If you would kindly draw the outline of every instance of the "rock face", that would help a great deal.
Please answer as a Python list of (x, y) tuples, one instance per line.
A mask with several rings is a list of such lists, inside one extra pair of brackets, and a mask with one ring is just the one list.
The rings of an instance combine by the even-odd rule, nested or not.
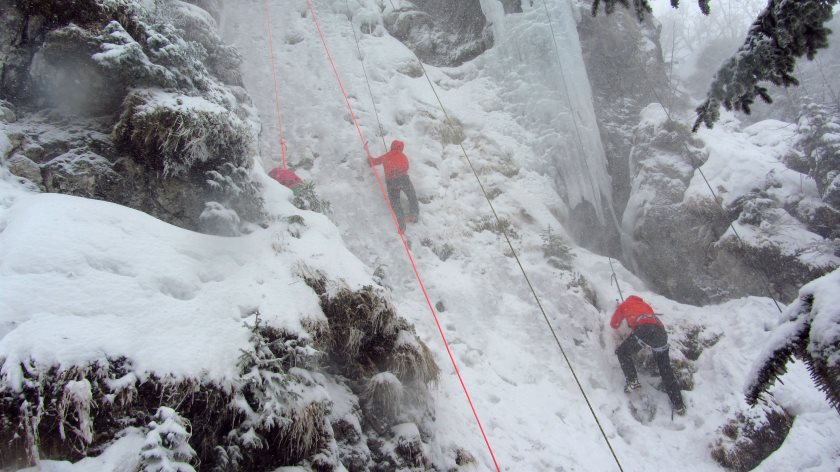
[[(2, 31), (0, 35), (0, 95), (11, 114), (3, 119), (15, 145), (0, 158), (9, 163), (9, 170), (43, 190), (100, 199), (134, 207), (180, 227), (234, 235), (261, 221), (262, 213), (256, 185), (248, 178), (258, 125), (248, 97), (241, 87), (238, 52), (220, 41), (212, 13), (185, 2), (159, 2), (153, 12), (136, 3), (79, 1), (71, 8), (54, 6), (51, 2), (19, 2), (0, 0)], [(202, 224), (201, 217), (207, 209), (220, 207), (235, 215), (226, 226)], [(218, 14), (217, 1), (194, 2)]]
[[(399, 8), (385, 15), (385, 26), (390, 34), (404, 43), (415, 52), (421, 61), (438, 66), (457, 66), (476, 57), (493, 45), (492, 31), (487, 27), (485, 18), (482, 12), (479, 0), (468, 0), (453, 2), (446, 0), (416, 0), (412, 2), (402, 2)], [(506, 8), (515, 9), (509, 1)]]
[[(705, 269), (707, 252), (724, 231), (729, 222), (712, 201), (698, 201), (683, 206), (683, 197), (695, 170), (706, 158), (696, 147), (685, 149), (681, 145), (691, 139), (689, 129), (666, 121), (654, 121), (639, 125), (634, 136), (635, 145), (629, 161), (633, 187), (623, 217), (626, 256), (635, 263), (634, 268), (658, 288), (669, 295), (691, 300), (704, 300), (706, 292), (719, 285)], [(665, 114), (651, 105), (652, 113), (663, 120)]]
[(816, 214), (805, 210), (824, 207), (815, 196), (817, 191), (796, 193), (789, 189), (790, 184), (771, 171), (749, 191), (731, 198), (723, 186), (716, 187), (717, 202), (705, 191), (701, 194), (688, 193), (690, 181), (699, 179), (699, 168), (707, 159), (701, 142), (692, 138), (688, 128), (668, 120), (658, 104), (651, 104), (642, 114), (643, 120), (634, 133), (635, 146), (629, 160), (633, 187), (621, 222), (625, 233), (625, 255), (634, 265), (635, 270), (671, 298), (701, 304), (750, 295), (770, 296), (786, 302), (794, 298), (799, 286), (830, 271), (836, 265), (838, 245), (837, 239), (825, 238), (810, 230), (811, 221), (798, 215)]
[[(781, 186), (772, 176), (757, 184), (754, 190), (722, 206), (709, 195), (685, 198), (689, 184), (705, 161), (704, 143), (695, 140), (685, 127), (670, 121), (660, 103), (682, 109), (680, 96), (671, 94), (659, 44), (658, 29), (651, 22), (639, 23), (632, 13), (619, 8), (613, 15), (601, 14), (594, 18), (584, 11), (578, 27), (595, 98), (595, 108), (608, 160), (616, 214), (621, 215), (623, 230), (623, 262), (662, 293), (674, 299), (689, 303), (700, 304), (748, 295), (769, 295), (787, 301), (795, 296), (797, 287), (831, 269), (831, 265), (809, 261), (803, 255), (811, 251), (826, 260), (834, 260), (837, 242), (826, 228), (826, 222), (834, 221), (835, 213), (829, 206), (811, 199), (791, 200), (775, 189)], [(791, 245), (774, 236), (788, 226), (801, 226), (803, 233), (812, 232), (828, 239), (819, 243), (807, 241)], [(728, 228), (734, 222), (747, 237), (745, 243)]]
[(633, 129), (638, 124), (640, 111), (650, 103), (657, 101), (657, 95), (668, 96), (668, 83), (659, 40), (659, 31), (649, 18), (642, 24), (631, 11), (620, 8), (610, 15), (603, 14), (593, 17), (588, 6), (582, 9), (578, 30), (588, 73), (590, 79), (601, 138), (607, 158), (609, 173), (612, 179), (612, 199), (617, 216), (622, 214), (630, 193), (630, 180), (628, 159), (633, 145)]

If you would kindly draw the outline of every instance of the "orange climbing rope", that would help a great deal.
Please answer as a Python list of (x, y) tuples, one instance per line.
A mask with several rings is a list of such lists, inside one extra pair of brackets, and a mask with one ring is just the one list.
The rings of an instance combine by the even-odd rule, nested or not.
[(281, 164), (283, 169), (287, 168), (285, 155), (286, 145), (284, 138), (282, 113), (280, 105), (279, 86), (278, 87), (277, 69), (273, 45), (272, 28), (271, 18), (267, 0), (263, 0), (263, 10), (266, 18), (265, 27), (267, 33), (269, 44), (269, 49), (272, 68), (274, 101), (276, 116), (278, 121), (281, 155)]
[[(390, 212), (398, 234), (422, 292), (436, 324), (450, 360), (486, 445), (497, 472), (501, 471), (490, 443), (457, 365), (453, 354), (445, 335), (435, 309), (431, 301), (404, 236), (399, 230), (399, 224), (389, 200), (381, 178), (374, 164), (369, 161), (381, 192)], [(311, 0), (307, 0), (308, 7), (321, 40), (327, 57), (329, 61), (344, 99), (365, 151), (367, 152), (367, 144), (344, 87), (319, 22)]]

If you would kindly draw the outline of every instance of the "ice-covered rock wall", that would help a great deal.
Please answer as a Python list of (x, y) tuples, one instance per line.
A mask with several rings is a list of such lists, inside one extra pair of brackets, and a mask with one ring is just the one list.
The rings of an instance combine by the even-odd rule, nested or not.
[(526, 167), (546, 173), (554, 179), (556, 189), (569, 207), (564, 222), (582, 245), (608, 251), (614, 234), (614, 216), (607, 162), (593, 105), (593, 96), (577, 30), (578, 12), (569, 1), (546, 2), (522, 2), (523, 13), (501, 16), (500, 8), (484, 8), (494, 28), (497, 45), (488, 55), (485, 67), (489, 75), (496, 81), (511, 113), (523, 128), (533, 135), (532, 154), (521, 159)]
[[(793, 297), (798, 286), (837, 264), (833, 253), (837, 243), (824, 228), (827, 222), (836, 221), (835, 212), (816, 199), (808, 177), (807, 158), (791, 147), (798, 141), (793, 123), (769, 122), (750, 130), (728, 117), (712, 131), (703, 130), (692, 136), (686, 128), (690, 108), (681, 95), (679, 84), (669, 79), (661, 51), (657, 24), (648, 19), (640, 23), (633, 13), (620, 8), (611, 15), (583, 16), (578, 26), (593, 90), (600, 132), (606, 146), (615, 207), (622, 224), (622, 258), (625, 264), (667, 296), (691, 303), (705, 303), (749, 294), (771, 296), (786, 300)], [(711, 177), (711, 191), (704, 181), (704, 175)], [(736, 223), (738, 234), (728, 228), (730, 223)]]
[(639, 112), (651, 102), (656, 102), (658, 95), (670, 103), (674, 98), (669, 91), (666, 73), (659, 43), (658, 29), (649, 17), (641, 24), (632, 12), (621, 8), (610, 15), (602, 14), (592, 17), (587, 4), (582, 10), (577, 29), (580, 35), (584, 59), (593, 92), (594, 107), (600, 133), (604, 146), (612, 187), (612, 199), (617, 216), (622, 214), (630, 193), (629, 158), (633, 145), (633, 128), (639, 123)]
[[(113, 2), (83, 1), (72, 7), (44, 2), (1, 1), (0, 65), (3, 69), (0, 96), (12, 112), (3, 123), (14, 144), (0, 156), (13, 172), (37, 189), (117, 202), (138, 209), (182, 227), (221, 234), (236, 234), (262, 219), (258, 191), (247, 176), (256, 151), (253, 141), (259, 126), (248, 97), (241, 86), (238, 52), (222, 42), (216, 31), (216, 19), (206, 10), (186, 2)], [(210, 9), (217, 2), (203, 1)]]
[[(565, 203), (558, 216), (581, 244), (601, 250), (615, 249), (617, 240), (607, 164), (593, 104), (593, 97), (577, 31), (578, 12), (569, 1), (504, 3), (493, 0), (469, 3), (472, 7), (473, 23), (486, 21), (488, 31), (492, 31), (492, 47), (483, 52), (477, 64), (481, 75), (492, 82), (504, 104), (504, 111), (514, 118), (527, 137), (514, 136), (517, 130), (510, 130), (512, 138), (528, 144), (528, 152), (512, 157), (515, 164), (550, 177)], [(405, 41), (403, 35), (394, 35), (403, 41), (424, 61), (425, 52), (417, 41)], [(448, 13), (444, 10), (430, 10), (428, 15), (438, 15), (442, 20)], [(465, 42), (461, 48), (473, 43)]]
[(411, 2), (396, 2), (391, 13), (384, 18), (386, 27), (391, 34), (411, 47), (421, 60), (427, 63), (442, 66), (456, 66), (474, 58), (493, 45), (493, 38), (484, 17), (480, 12), (479, 0), (466, 0), (455, 2), (447, 0), (415, 0)]

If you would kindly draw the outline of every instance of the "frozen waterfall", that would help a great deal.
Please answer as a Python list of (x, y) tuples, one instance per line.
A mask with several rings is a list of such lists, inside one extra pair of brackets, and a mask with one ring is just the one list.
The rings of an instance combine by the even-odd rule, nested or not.
[(522, 2), (523, 14), (505, 16), (497, 0), (482, 0), (482, 8), (493, 28), (496, 44), (482, 59), (487, 72), (491, 74), (504, 96), (503, 102), (519, 124), (533, 135), (532, 145), (533, 155), (520, 158), (523, 166), (552, 176), (570, 211), (590, 203), (601, 225), (612, 220), (609, 174), (593, 106), (592, 94), (576, 26), (577, 10), (566, 0), (544, 2)]

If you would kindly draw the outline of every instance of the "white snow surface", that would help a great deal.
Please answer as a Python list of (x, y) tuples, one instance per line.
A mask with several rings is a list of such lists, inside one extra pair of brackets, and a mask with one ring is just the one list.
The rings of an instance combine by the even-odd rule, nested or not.
[[(702, 127), (697, 134), (704, 142), (709, 153), (708, 159), (701, 167), (703, 174), (696, 171), (683, 198), (687, 201), (693, 199), (711, 199), (710, 186), (724, 206), (728, 206), (740, 198), (753, 191), (762, 191), (785, 207), (819, 201), (819, 193), (813, 178), (788, 168), (781, 162), (784, 154), (791, 152), (797, 138), (796, 125), (776, 120), (765, 120), (742, 129), (741, 124), (730, 112), (724, 112), (720, 122), (712, 130)], [(748, 245), (759, 247), (770, 245), (780, 250), (782, 254), (797, 257), (802, 263), (816, 268), (837, 267), (840, 263), (840, 257), (836, 256), (834, 247), (821, 236), (810, 231), (805, 224), (797, 220), (782, 208), (775, 208), (763, 217), (759, 225), (747, 225), (735, 220), (733, 224), (738, 234)], [(721, 238), (734, 237), (733, 231), (730, 227)]]
[(3, 168), (0, 214), (0, 355), (5, 380), (15, 388), (22, 386), (21, 363), (63, 367), (90, 364), (124, 356), (132, 362), (134, 374), (196, 378), (223, 386), (238, 375), (237, 359), (247, 345), (250, 331), (246, 324), (257, 309), (266, 321), (294, 332), (302, 332), (301, 319), (323, 317), (317, 298), (297, 274), (298, 262), (345, 280), (352, 288), (371, 283), (368, 272), (339, 242), (337, 231), (322, 215), (298, 211), (287, 202), (290, 191), (272, 184), (267, 194), (273, 205), (289, 214), (300, 213), (308, 226), (299, 239), (291, 237), (282, 223), (241, 238), (213, 237), (179, 229), (145, 214), (110, 203), (55, 194), (30, 194), (16, 189)]
[[(139, 375), (189, 376), (220, 384), (232, 379), (239, 351), (247, 342), (249, 314), (256, 308), (273, 323), (301, 332), (301, 318), (322, 316), (316, 297), (296, 275), (299, 263), (323, 271), (356, 287), (369, 282), (372, 269), (381, 267), (399, 313), (414, 323), (421, 339), (429, 345), (444, 372), (433, 392), (437, 431), (428, 453), (442, 471), (454, 465), (453, 449), (463, 446), (477, 458), (476, 470), (496, 470), (489, 454), (367, 162), (304, 1), (270, 3), (289, 161), (302, 178), (314, 180), (320, 193), (332, 202), (332, 219), (291, 207), (289, 191), (265, 178), (267, 206), (276, 214), (303, 214), (308, 227), (297, 240), (280, 223), (240, 238), (212, 237), (178, 229), (139, 212), (108, 203), (25, 191), (0, 167), (0, 357), (10, 382), (20, 382), (19, 361), (66, 365), (100, 361), (104, 355), (127, 355)], [(670, 329), (698, 323), (723, 337), (696, 360), (695, 390), (684, 392), (689, 415), (672, 419), (665, 394), (654, 389), (658, 379), (643, 376), (642, 383), (656, 403), (658, 415), (646, 425), (633, 418), (621, 388), (624, 380), (613, 351), (624, 333), (615, 333), (606, 326), (618, 296), (606, 258), (575, 248), (575, 272), (587, 279), (597, 297), (599, 309), (588, 304), (568, 273), (551, 268), (544, 260), (539, 233), (549, 226), (561, 232), (569, 201), (557, 194), (556, 175), (544, 156), (577, 148), (567, 125), (546, 136), (556, 110), (585, 115), (590, 112), (565, 105), (546, 19), (533, 6), (494, 25), (498, 45), (484, 56), (455, 70), (425, 66), (449, 113), (464, 124), (465, 144), (486, 187), (502, 191), (493, 201), (500, 215), (510, 220), (518, 235), (513, 244), (624, 470), (720, 471), (708, 452), (717, 428), (745, 404), (740, 389), (778, 317), (770, 299), (752, 297), (708, 307), (685, 306), (652, 293), (632, 274), (613, 261), (623, 295), (638, 294), (651, 303)], [(441, 326), (502, 471), (609, 471), (618, 469), (517, 266), (499, 235), (472, 230), (472, 223), (491, 214), (458, 147), (438, 140), (444, 118), (425, 79), (401, 73), (417, 59), (382, 28), (377, 1), (315, 0), (315, 9), (371, 151), (394, 138), (404, 139), (412, 166), (410, 174), (422, 202), (420, 220), (406, 231), (432, 303), (442, 302)], [(836, 471), (840, 460), (840, 419), (813, 387), (804, 368), (797, 364), (770, 393), (798, 416), (786, 443), (757, 469), (767, 471)], [(279, 161), (270, 64), (260, 0), (227, 3), (222, 28), (244, 55), (243, 76), (263, 119), (262, 164), (268, 170)], [(130, 432), (99, 457), (74, 464), (44, 461), (40, 470), (69, 471), (132, 470), (143, 434)], [(580, 195), (604, 185), (594, 160), (587, 172), (582, 162), (564, 168)], [(764, 150), (721, 132), (718, 150), (760, 156)], [(380, 133), (360, 60), (364, 62), (382, 124)], [(452, 255), (443, 261), (429, 248), (449, 244)], [(731, 169), (721, 160), (721, 174), (734, 176), (754, 169)], [(557, 18), (567, 9), (563, 0), (549, 3)], [(379, 20), (372, 28), (358, 29), (360, 18)], [(522, 55), (505, 56), (504, 48), (515, 50), (517, 37)], [(349, 395), (336, 386), (328, 391), (333, 398)], [(361, 40), (361, 57), (354, 42), (352, 23)], [(597, 129), (589, 129), (583, 139), (596, 142)], [(535, 128), (540, 112), (547, 117), (545, 128)], [(575, 36), (566, 26), (557, 35)]]
[[(567, 288), (570, 276), (545, 264), (539, 234), (549, 226), (562, 233), (562, 221), (576, 197), (602, 185), (597, 156), (576, 164), (545, 157), (566, 156), (579, 149), (570, 116), (560, 121), (556, 113), (586, 116), (591, 105), (568, 107), (546, 18), (535, 5), (522, 14), (500, 17), (491, 2), (482, 2), (482, 10), (491, 17), (497, 45), (477, 59), (458, 68), (425, 67), (448, 113), (464, 125), (465, 147), (486, 188), (501, 192), (492, 200), (501, 217), (508, 218), (520, 236), (514, 240), (515, 247), (625, 470), (719, 470), (708, 449), (716, 431), (736, 409), (745, 407), (740, 388), (777, 315), (770, 299), (750, 298), (704, 308), (681, 305), (651, 293), (627, 271), (618, 271), (624, 294), (637, 293), (649, 300), (673, 327), (695, 322), (725, 336), (697, 360), (696, 389), (685, 393), (690, 415), (671, 421), (665, 394), (657, 395), (659, 416), (644, 426), (632, 418), (622, 392), (623, 378), (613, 351), (621, 339), (605, 327), (617, 297), (606, 259), (577, 249), (576, 271), (586, 277), (598, 295), (600, 311), (587, 304), (577, 290)], [(393, 138), (403, 140), (412, 166), (410, 174), (421, 200), (420, 222), (407, 228), (413, 254), (432, 302), (446, 307), (437, 316), (502, 470), (616, 470), (615, 464), (517, 266), (499, 235), (471, 230), (473, 222), (491, 215), (459, 147), (439, 140), (445, 118), (426, 79), (408, 72), (417, 58), (384, 30), (376, 1), (315, 1), (314, 6), (351, 104), (373, 153), (382, 153)], [(332, 216), (350, 249), (371, 267), (383, 269), (399, 312), (414, 322), (420, 336), (434, 351), (445, 375), (435, 394), (438, 427), (431, 453), (436, 465), (447, 465), (452, 447), (465, 446), (478, 458), (480, 471), (495, 468), (394, 228), (304, 2), (289, 8), (271, 7), (275, 51), (289, 161), (304, 178), (313, 179), (334, 208)], [(275, 166), (279, 157), (273, 105), (270, 61), (257, 1), (252, 8), (229, 9), (222, 25), (227, 38), (243, 50), (245, 86), (256, 99), (264, 125), (262, 140), (265, 169)], [(793, 369), (778, 390), (795, 389), (823, 434), (774, 453), (774, 460), (795, 470), (836, 470), (839, 455), (830, 438), (840, 430), (840, 422), (802, 370)], [(566, 2), (549, 2), (562, 55), (575, 55), (577, 38), (569, 28)], [(580, 57), (572, 57), (563, 71), (568, 81), (588, 88)], [(583, 142), (597, 142), (597, 131), (582, 125), (589, 121), (579, 118)], [(432, 250), (449, 244), (453, 254), (443, 261)], [(577, 186), (577, 191), (557, 184), (558, 175)], [(588, 92), (573, 91), (572, 100), (587, 100)], [(759, 155), (763, 151), (747, 141), (743, 147)]]
[[(749, 379), (756, 379), (764, 360), (786, 344), (793, 334), (810, 325), (808, 351), (818, 358), (826, 359), (829, 369), (840, 365), (840, 355), (835, 353), (827, 356), (840, 341), (840, 268), (805, 285), (800, 289), (798, 298), (780, 315), (779, 324), (775, 329), (750, 373)], [(806, 306), (806, 297), (812, 298), (811, 306)]]

